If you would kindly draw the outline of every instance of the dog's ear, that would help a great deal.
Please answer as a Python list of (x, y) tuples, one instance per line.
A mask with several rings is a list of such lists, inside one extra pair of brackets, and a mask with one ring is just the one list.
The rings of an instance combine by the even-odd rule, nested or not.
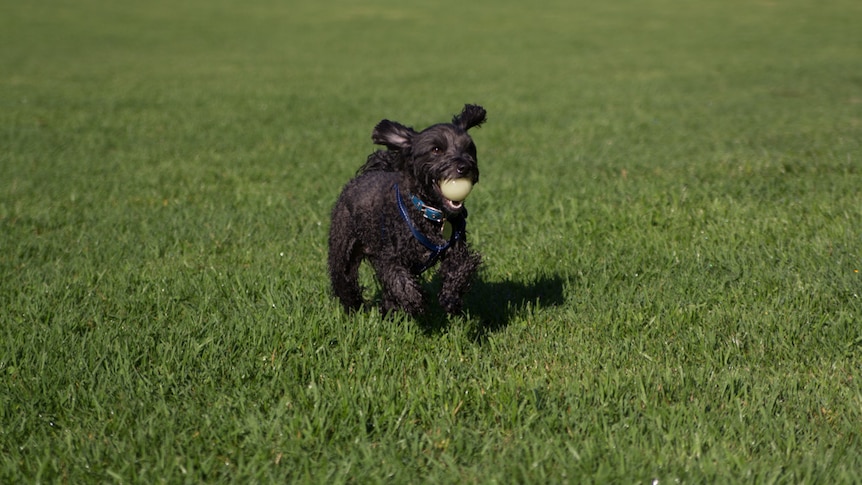
[(453, 119), (452, 124), (459, 127), (465, 131), (466, 131), (473, 127), (479, 126), (486, 121), (486, 111), (482, 106), (467, 104), (459, 115), (456, 115)]
[(375, 144), (382, 145), (394, 150), (402, 150), (408, 148), (412, 145), (412, 137), (418, 133), (411, 128), (389, 120), (383, 119), (374, 129), (372, 135), (372, 139)]

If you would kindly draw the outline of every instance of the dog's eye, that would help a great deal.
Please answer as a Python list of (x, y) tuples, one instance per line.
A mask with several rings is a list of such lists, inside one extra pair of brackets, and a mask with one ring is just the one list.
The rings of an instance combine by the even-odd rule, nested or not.
[(431, 153), (435, 155), (439, 155), (442, 151), (443, 150), (439, 147), (436, 146), (431, 149)]

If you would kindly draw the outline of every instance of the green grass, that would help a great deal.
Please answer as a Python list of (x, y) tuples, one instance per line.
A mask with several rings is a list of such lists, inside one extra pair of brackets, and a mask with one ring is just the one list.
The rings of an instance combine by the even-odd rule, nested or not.
[[(0, 13), (0, 483), (68, 482), (587, 483), (851, 483), (862, 473), (862, 86), (862, 9), (858, 1), (716, 2), (393, 2), (145, 2), (83, 1), (11, 2)], [(469, 101), (486, 106), (490, 121), (475, 133), (483, 178), (469, 199), (471, 241), (486, 259), (463, 318), (383, 319), (375, 312), (346, 317), (329, 294), (325, 263), (328, 212), (341, 187), (371, 152), (371, 127), (384, 117), (421, 127), (447, 119)]]

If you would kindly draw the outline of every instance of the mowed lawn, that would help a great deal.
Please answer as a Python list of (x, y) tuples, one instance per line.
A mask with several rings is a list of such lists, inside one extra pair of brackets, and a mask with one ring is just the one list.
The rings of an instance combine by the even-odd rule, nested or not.
[[(862, 3), (855, 0), (758, 2), (588, 1), (291, 2), (45, 0), (0, 6), (0, 483), (855, 483), (862, 472), (862, 32)], [(342, 186), (372, 152), (371, 129), (384, 117), (420, 128), (449, 119), (467, 102), (486, 107), (489, 121), (474, 132), (482, 177), (469, 199), (469, 239), (485, 260), (462, 317), (447, 319), (434, 303), (422, 318), (383, 317), (375, 310), (346, 316), (329, 292), (326, 264), (329, 212)], [(370, 301), (379, 295), (370, 271), (362, 272)]]

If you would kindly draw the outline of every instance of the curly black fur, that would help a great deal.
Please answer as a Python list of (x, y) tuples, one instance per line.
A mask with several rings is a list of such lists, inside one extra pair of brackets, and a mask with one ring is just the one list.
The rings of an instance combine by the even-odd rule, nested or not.
[[(451, 201), (442, 196), (438, 184), (441, 179), (468, 178), (477, 183), (479, 179), (476, 147), (466, 130), (484, 123), (487, 114), (481, 106), (466, 105), (461, 113), (453, 118), (452, 123), (436, 124), (420, 132), (395, 122), (383, 120), (373, 130), (372, 141), (388, 148), (372, 153), (353, 179), (346, 184), (333, 209), (329, 240), (329, 267), (332, 289), (347, 311), (358, 310), (364, 302), (357, 272), (363, 260), (369, 260), (382, 287), (382, 308), (385, 313), (398, 309), (415, 316), (424, 310), (425, 300), (418, 276), (419, 269), (428, 261), (431, 252), (415, 238), (399, 211), (395, 188), (397, 184), (410, 218), (417, 229), (436, 245), (444, 245), (443, 221), (433, 221), (423, 217), (411, 202), (410, 195), (416, 195), (428, 205), (442, 210), (447, 219), (457, 221), (467, 216), (463, 203)], [(480, 255), (469, 248), (465, 236), (453, 243), (440, 259), (441, 288), (438, 299), (443, 309), (450, 314), (460, 313), (464, 296), (481, 261)]]

